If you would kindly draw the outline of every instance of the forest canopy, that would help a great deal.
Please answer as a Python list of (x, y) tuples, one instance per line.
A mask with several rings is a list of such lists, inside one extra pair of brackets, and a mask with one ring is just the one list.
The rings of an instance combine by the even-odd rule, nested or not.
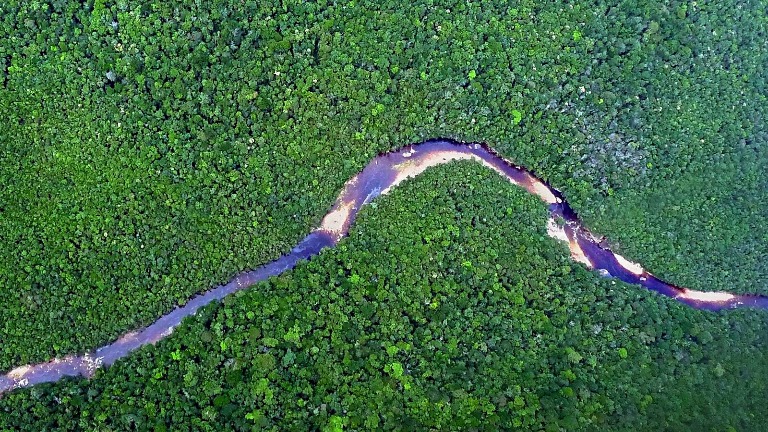
[[(535, 1), (294, 2), (218, 1), (179, 4), (145, 1), (13, 1), (0, 3), (0, 345), (0, 370), (88, 350), (151, 322), (199, 292), (285, 254), (320, 221), (344, 183), (378, 153), (433, 137), (484, 142), (561, 189), (586, 224), (619, 252), (672, 283), (701, 290), (768, 293), (768, 212), (767, 46), (768, 6), (765, 2)], [(349, 240), (296, 270), (210, 307), (157, 346), (145, 348), (90, 381), (72, 381), (14, 392), (0, 399), (0, 427), (11, 429), (245, 429), (258, 425), (275, 429), (474, 428), (665, 430), (760, 430), (766, 419), (757, 403), (765, 393), (765, 313), (709, 314), (690, 310), (631, 286), (604, 280), (569, 262), (565, 249), (544, 238), (544, 207), (481, 168), (460, 164), (435, 170), (367, 209)]]

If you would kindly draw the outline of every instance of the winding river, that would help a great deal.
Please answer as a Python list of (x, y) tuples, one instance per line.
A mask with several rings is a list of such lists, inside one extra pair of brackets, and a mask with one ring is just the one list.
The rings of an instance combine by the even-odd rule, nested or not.
[(91, 377), (96, 369), (110, 365), (143, 345), (152, 344), (170, 335), (183, 318), (195, 314), (200, 307), (293, 268), (300, 261), (317, 255), (322, 249), (335, 246), (348, 232), (360, 209), (376, 197), (387, 193), (408, 178), (417, 176), (428, 168), (458, 160), (473, 160), (495, 171), (508, 180), (542, 199), (549, 208), (548, 231), (549, 235), (568, 244), (572, 258), (591, 269), (631, 284), (636, 284), (695, 308), (714, 311), (736, 308), (768, 308), (768, 297), (759, 295), (739, 295), (723, 292), (703, 292), (676, 286), (658, 279), (640, 266), (603, 247), (581, 223), (574, 212), (564, 200), (562, 194), (528, 171), (507, 161), (486, 145), (473, 143), (468, 144), (445, 140), (432, 140), (380, 155), (374, 159), (359, 173), (347, 182), (330, 211), (316, 228), (286, 255), (254, 270), (242, 273), (226, 284), (193, 297), (187, 304), (168, 313), (144, 329), (128, 332), (112, 343), (79, 356), (70, 356), (38, 364), (20, 366), (0, 377), (0, 395), (11, 390), (46, 382), (54, 382), (66, 376)]

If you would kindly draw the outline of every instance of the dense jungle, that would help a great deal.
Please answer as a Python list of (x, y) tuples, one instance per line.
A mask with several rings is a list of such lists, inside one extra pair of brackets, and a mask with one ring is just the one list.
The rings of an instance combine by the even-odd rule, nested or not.
[[(149, 324), (198, 294), (285, 254), (321, 221), (347, 180), (379, 154), (436, 137), (485, 143), (558, 188), (589, 228), (614, 249), (665, 280), (697, 290), (768, 294), (768, 5), (764, 0), (682, 1), (304, 1), (213, 0), (209, 2), (10, 0), (0, 5), (0, 371), (87, 351)], [(545, 204), (479, 164), (463, 161), (432, 168), (363, 208), (346, 239), (291, 270), (203, 308), (157, 344), (145, 346), (89, 379), (77, 378), (15, 390), (0, 396), (0, 430), (152, 430), (156, 431), (291, 430), (762, 431), (768, 424), (768, 310), (702, 311), (635, 286), (603, 277), (572, 261), (567, 247), (547, 236)]]

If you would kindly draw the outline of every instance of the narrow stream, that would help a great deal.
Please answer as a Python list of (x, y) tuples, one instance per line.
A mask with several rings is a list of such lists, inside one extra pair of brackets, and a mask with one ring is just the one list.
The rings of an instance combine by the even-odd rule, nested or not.
[(495, 171), (510, 181), (542, 199), (548, 206), (550, 216), (547, 227), (549, 235), (568, 244), (573, 259), (606, 276), (614, 277), (631, 284), (636, 284), (695, 308), (714, 311), (743, 307), (768, 309), (768, 297), (760, 295), (737, 295), (724, 292), (705, 292), (679, 287), (656, 278), (638, 264), (631, 262), (603, 247), (581, 223), (574, 212), (564, 200), (562, 194), (528, 171), (507, 161), (484, 144), (467, 144), (444, 140), (434, 140), (410, 146), (376, 157), (359, 173), (347, 182), (332, 208), (320, 225), (292, 249), (291, 253), (254, 270), (242, 273), (226, 284), (196, 296), (185, 305), (170, 312), (142, 330), (128, 332), (112, 343), (80, 356), (70, 356), (38, 364), (21, 366), (0, 377), (0, 395), (7, 391), (46, 382), (54, 382), (66, 376), (91, 377), (98, 368), (111, 365), (143, 345), (155, 343), (171, 334), (184, 317), (195, 314), (200, 307), (293, 268), (300, 261), (317, 255), (323, 248), (335, 246), (348, 232), (360, 208), (378, 196), (387, 193), (407, 178), (416, 176), (430, 167), (447, 163), (454, 160), (474, 160)]

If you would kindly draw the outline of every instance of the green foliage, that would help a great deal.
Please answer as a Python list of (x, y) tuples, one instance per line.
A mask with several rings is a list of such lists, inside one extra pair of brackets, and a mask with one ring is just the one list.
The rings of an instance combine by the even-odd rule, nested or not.
[[(762, 407), (768, 361), (765, 313), (741, 312), (719, 315), (694, 310), (640, 289), (603, 279), (579, 266), (566, 270), (570, 262), (566, 248), (545, 235), (545, 207), (534, 197), (510, 185), (478, 164), (464, 162), (431, 170), (378, 201), (378, 209), (365, 208), (348, 240), (295, 270), (245, 291), (186, 320), (171, 337), (143, 349), (89, 380), (74, 380), (13, 392), (0, 399), (0, 430), (74, 429), (110, 430), (165, 428), (169, 430), (325, 430), (395, 429), (644, 430), (760, 430), (766, 419)], [(473, 262), (471, 272), (459, 266), (462, 261)], [(226, 352), (217, 348), (221, 340), (229, 340)], [(286, 334), (301, 334), (297, 346)], [(507, 205), (517, 210), (513, 219), (507, 215)], [(357, 284), (348, 283), (352, 274), (360, 276)], [(182, 361), (168, 361), (177, 352)]]
[[(0, 163), (0, 288), (5, 304), (0, 319), (5, 325), (0, 352), (0, 369), (92, 348), (151, 321), (203, 289), (225, 282), (238, 272), (275, 259), (317, 224), (345, 181), (377, 153), (430, 136), (486, 141), (516, 162), (533, 169), (561, 188), (596, 231), (607, 235), (626, 254), (676, 282), (705, 289), (755, 290), (765, 286), (767, 218), (758, 203), (764, 200), (765, 130), (765, 47), (754, 37), (766, 24), (757, 7), (689, 6), (684, 21), (675, 16), (676, 6), (660, 7), (654, 2), (627, 2), (611, 8), (599, 2), (568, 5), (527, 1), (515, 4), (449, 2), (431, 6), (417, 2), (405, 6), (376, 2), (342, 6), (295, 3), (275, 10), (270, 4), (217, 2), (176, 6), (154, 3), (11, 3), (0, 4), (0, 115), (2, 119)], [(660, 195), (675, 204), (647, 208)], [(698, 197), (678, 185), (689, 181)], [(739, 43), (728, 42), (733, 28)]]
[(522, 112), (518, 110), (514, 109), (516, 110), (512, 110), (513, 122), (515, 124), (519, 124), (522, 120)]
[(626, 348), (621, 347), (621, 348), (618, 349), (619, 358), (626, 359), (628, 355), (628, 352)]
[[(504, 2), (258, 2), (220, 1), (177, 4), (153, 2), (1, 2), (0, 10), (0, 172), (0, 370), (93, 348), (156, 319), (194, 294), (284, 254), (322, 218), (344, 182), (380, 152), (437, 135), (487, 142), (507, 157), (537, 172), (563, 191), (588, 224), (625, 254), (667, 280), (701, 289), (765, 292), (768, 261), (766, 83), (765, 2), (670, 3), (650, 1)], [(368, 208), (346, 251), (328, 251), (317, 261), (204, 311), (157, 347), (148, 347), (91, 381), (74, 381), (13, 393), (0, 400), (2, 430), (269, 429), (505, 428), (563, 430), (761, 430), (764, 424), (765, 331), (759, 313), (712, 315), (694, 312), (626, 286), (596, 279), (544, 237), (541, 204), (509, 190), (478, 169), (463, 167), (428, 175), (413, 188)], [(450, 183), (449, 176), (470, 176), (466, 182)]]

